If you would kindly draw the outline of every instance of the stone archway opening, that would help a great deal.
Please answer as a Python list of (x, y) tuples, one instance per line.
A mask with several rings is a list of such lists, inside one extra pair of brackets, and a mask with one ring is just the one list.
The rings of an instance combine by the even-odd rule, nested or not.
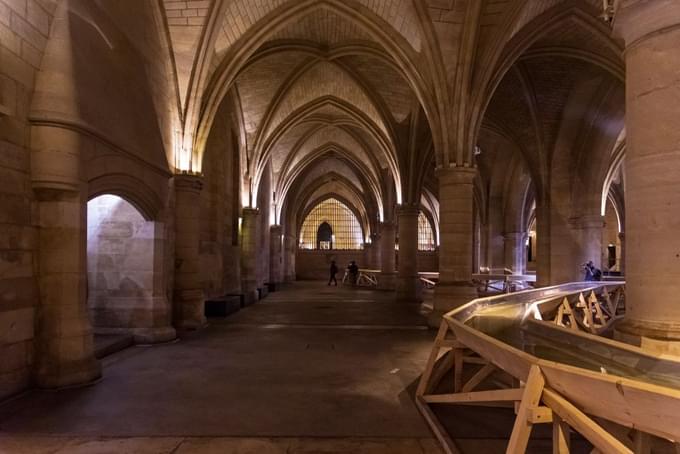
[(136, 207), (118, 195), (106, 194), (92, 198), (87, 205), (87, 305), (96, 339), (106, 350), (108, 342), (104, 336), (108, 336), (115, 342), (155, 343), (174, 339), (177, 335), (171, 325), (171, 310), (164, 289), (162, 250), (163, 229), (162, 224), (146, 219)]

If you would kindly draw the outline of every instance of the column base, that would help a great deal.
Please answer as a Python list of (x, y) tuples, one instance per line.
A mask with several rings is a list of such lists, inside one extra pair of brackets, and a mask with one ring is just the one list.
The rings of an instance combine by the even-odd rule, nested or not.
[(201, 289), (183, 290), (178, 292), (177, 298), (177, 302), (180, 306), (181, 310), (181, 316), (176, 325), (178, 329), (185, 330), (196, 330), (204, 328), (207, 324), (207, 320), (205, 314), (203, 291)]
[(101, 363), (92, 356), (91, 358), (86, 358), (79, 360), (66, 362), (56, 361), (48, 365), (44, 365), (37, 370), (35, 379), (36, 387), (46, 389), (56, 389), (69, 387), (84, 386), (90, 385), (100, 379), (102, 375)]
[(396, 299), (399, 301), (413, 303), (418, 303), (422, 302), (422, 287), (418, 276), (410, 276), (406, 277), (397, 277), (396, 282)]
[(627, 343), (658, 354), (667, 354), (680, 356), (680, 324), (674, 323), (647, 322), (635, 320), (625, 319), (616, 325), (614, 332), (614, 339), (623, 342)]
[(433, 310), (428, 317), (428, 325), (434, 328), (438, 328), (444, 314), (473, 300), (479, 297), (476, 286), (471, 282), (462, 282), (458, 283), (440, 283), (436, 285), (435, 289)]

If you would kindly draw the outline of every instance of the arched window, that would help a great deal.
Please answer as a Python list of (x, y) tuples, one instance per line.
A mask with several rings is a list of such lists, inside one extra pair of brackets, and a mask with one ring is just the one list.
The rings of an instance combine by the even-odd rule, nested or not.
[(421, 211), (418, 218), (418, 250), (423, 251), (434, 251), (436, 247), (433, 229), (426, 215)]
[(334, 198), (329, 198), (320, 203), (310, 211), (303, 223), (300, 238), (300, 249), (363, 249), (363, 234), (361, 226), (356, 216), (346, 205)]

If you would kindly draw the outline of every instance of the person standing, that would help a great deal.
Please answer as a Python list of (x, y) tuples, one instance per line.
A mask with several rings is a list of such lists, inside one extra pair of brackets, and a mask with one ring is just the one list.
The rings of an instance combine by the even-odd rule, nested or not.
[(336, 275), (338, 271), (337, 265), (336, 265), (335, 261), (331, 261), (330, 270), (330, 277), (328, 282), (328, 286), (330, 286), (332, 281), (333, 283), (334, 281), (334, 285), (337, 286), (337, 282)]
[(350, 281), (353, 286), (357, 285), (359, 268), (355, 261), (354, 260), (350, 263), (349, 267)]

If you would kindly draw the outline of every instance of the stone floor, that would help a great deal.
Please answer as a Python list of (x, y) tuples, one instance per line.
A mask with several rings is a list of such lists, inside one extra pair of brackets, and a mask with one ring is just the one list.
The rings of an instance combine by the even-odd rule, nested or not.
[[(0, 454), (133, 453), (425, 453), (432, 454), (442, 452), (412, 401), (415, 383), (424, 366), (435, 332), (428, 330), (418, 306), (394, 303), (389, 293), (360, 289), (330, 288), (320, 283), (298, 282), (227, 318), (211, 321), (209, 327), (173, 343), (151, 347), (133, 347), (104, 358), (104, 379), (90, 387), (57, 391), (31, 391), (0, 406)], [(447, 408), (439, 412), (464, 453), (504, 453), (514, 417), (512, 412), (467, 407)], [(529, 452), (551, 452), (549, 431), (538, 431)]]
[(393, 303), (385, 292), (326, 287), (317, 283), (297, 283), (222, 321), (212, 320), (208, 328), (167, 345), (130, 348), (103, 359), (104, 379), (94, 386), (55, 392), (33, 391), (0, 406), (0, 453), (145, 452), (372, 452), (438, 452), (437, 445), (417, 411), (407, 391), (422, 370), (434, 333), (428, 331), (417, 307)]

